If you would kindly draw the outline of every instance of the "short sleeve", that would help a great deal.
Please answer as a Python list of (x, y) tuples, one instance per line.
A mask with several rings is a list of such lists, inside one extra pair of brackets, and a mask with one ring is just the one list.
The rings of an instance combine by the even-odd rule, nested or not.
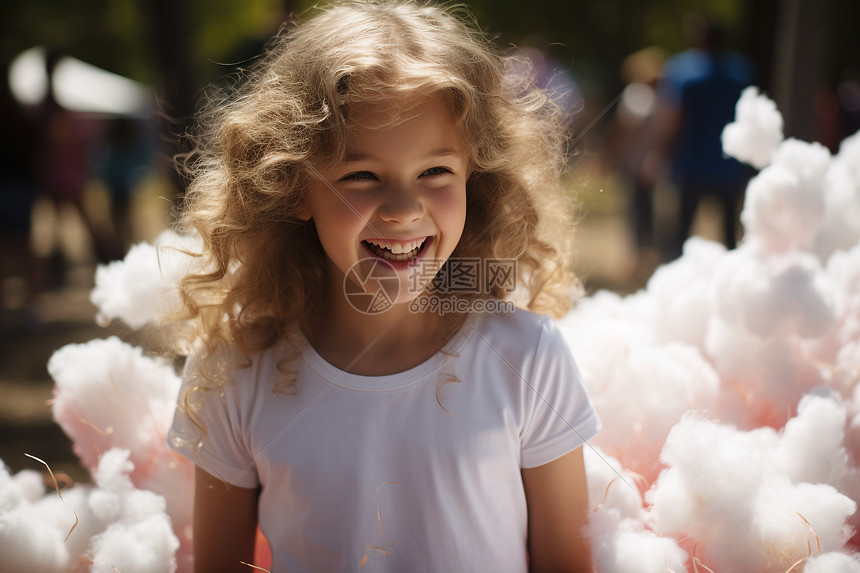
[(167, 440), (170, 447), (202, 469), (221, 480), (240, 487), (253, 488), (260, 485), (255, 463), (243, 429), (247, 423), (242, 408), (243, 404), (242, 395), (244, 390), (238, 382), (223, 386), (223, 393), (216, 390), (191, 392), (188, 403), (201, 403), (198, 412), (205, 429), (201, 430), (191, 419), (186, 411), (185, 398), (187, 392), (198, 385), (199, 375), (194, 360), (190, 359), (185, 369), (177, 406)]
[(531, 372), (527, 378), (525, 422), (522, 435), (521, 464), (523, 468), (536, 467), (550, 462), (578, 448), (595, 435), (600, 428), (600, 423), (582, 383), (581, 376), (568, 346), (561, 333), (549, 318), (543, 322)]

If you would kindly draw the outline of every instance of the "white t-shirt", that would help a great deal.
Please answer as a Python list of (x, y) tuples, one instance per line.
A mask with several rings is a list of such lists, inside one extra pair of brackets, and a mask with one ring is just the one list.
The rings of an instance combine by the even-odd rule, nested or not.
[[(345, 373), (325, 361), (303, 339), (304, 351), (286, 367), (298, 373), (295, 395), (272, 392), (278, 361), (296, 350), (276, 345), (254, 358), (250, 367), (237, 370), (223, 400), (210, 392), (203, 409), (208, 429), (198, 457), (186, 446), (176, 446), (178, 451), (221, 480), (246, 488), (261, 486), (258, 524), (272, 546), (272, 572), (405, 571), (526, 572), (527, 511), (520, 469), (543, 465), (579, 447), (600, 428), (565, 340), (550, 319), (524, 310), (511, 313), (472, 315), (444, 349), (419, 366), (394, 375), (371, 377)], [(194, 441), (200, 433), (179, 410), (169, 437)]]

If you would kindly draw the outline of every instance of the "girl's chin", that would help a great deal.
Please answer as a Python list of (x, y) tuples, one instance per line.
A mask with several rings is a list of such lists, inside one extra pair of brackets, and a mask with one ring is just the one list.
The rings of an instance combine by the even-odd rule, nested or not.
[(342, 284), (343, 293), (349, 303), (360, 312), (367, 314), (378, 314), (396, 306), (406, 308), (423, 293), (433, 280), (439, 268), (433, 259), (423, 259), (417, 264), (406, 262), (397, 266), (385, 258), (366, 256), (355, 262), (345, 271)]

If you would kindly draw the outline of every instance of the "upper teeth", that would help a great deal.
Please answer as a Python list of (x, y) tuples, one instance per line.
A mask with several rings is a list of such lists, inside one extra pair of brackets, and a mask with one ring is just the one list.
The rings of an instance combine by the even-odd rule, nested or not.
[(420, 247), (423, 243), (424, 239), (415, 240), (402, 243), (393, 243), (383, 240), (371, 239), (366, 242), (388, 250), (389, 250), (394, 254), (408, 253)]

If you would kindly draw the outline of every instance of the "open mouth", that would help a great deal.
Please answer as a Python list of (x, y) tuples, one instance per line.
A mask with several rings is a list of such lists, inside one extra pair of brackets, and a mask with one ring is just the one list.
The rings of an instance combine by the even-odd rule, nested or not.
[(371, 239), (362, 241), (363, 246), (375, 256), (393, 262), (407, 262), (419, 257), (432, 240), (429, 236), (424, 238), (407, 241), (392, 241), (381, 239)]

